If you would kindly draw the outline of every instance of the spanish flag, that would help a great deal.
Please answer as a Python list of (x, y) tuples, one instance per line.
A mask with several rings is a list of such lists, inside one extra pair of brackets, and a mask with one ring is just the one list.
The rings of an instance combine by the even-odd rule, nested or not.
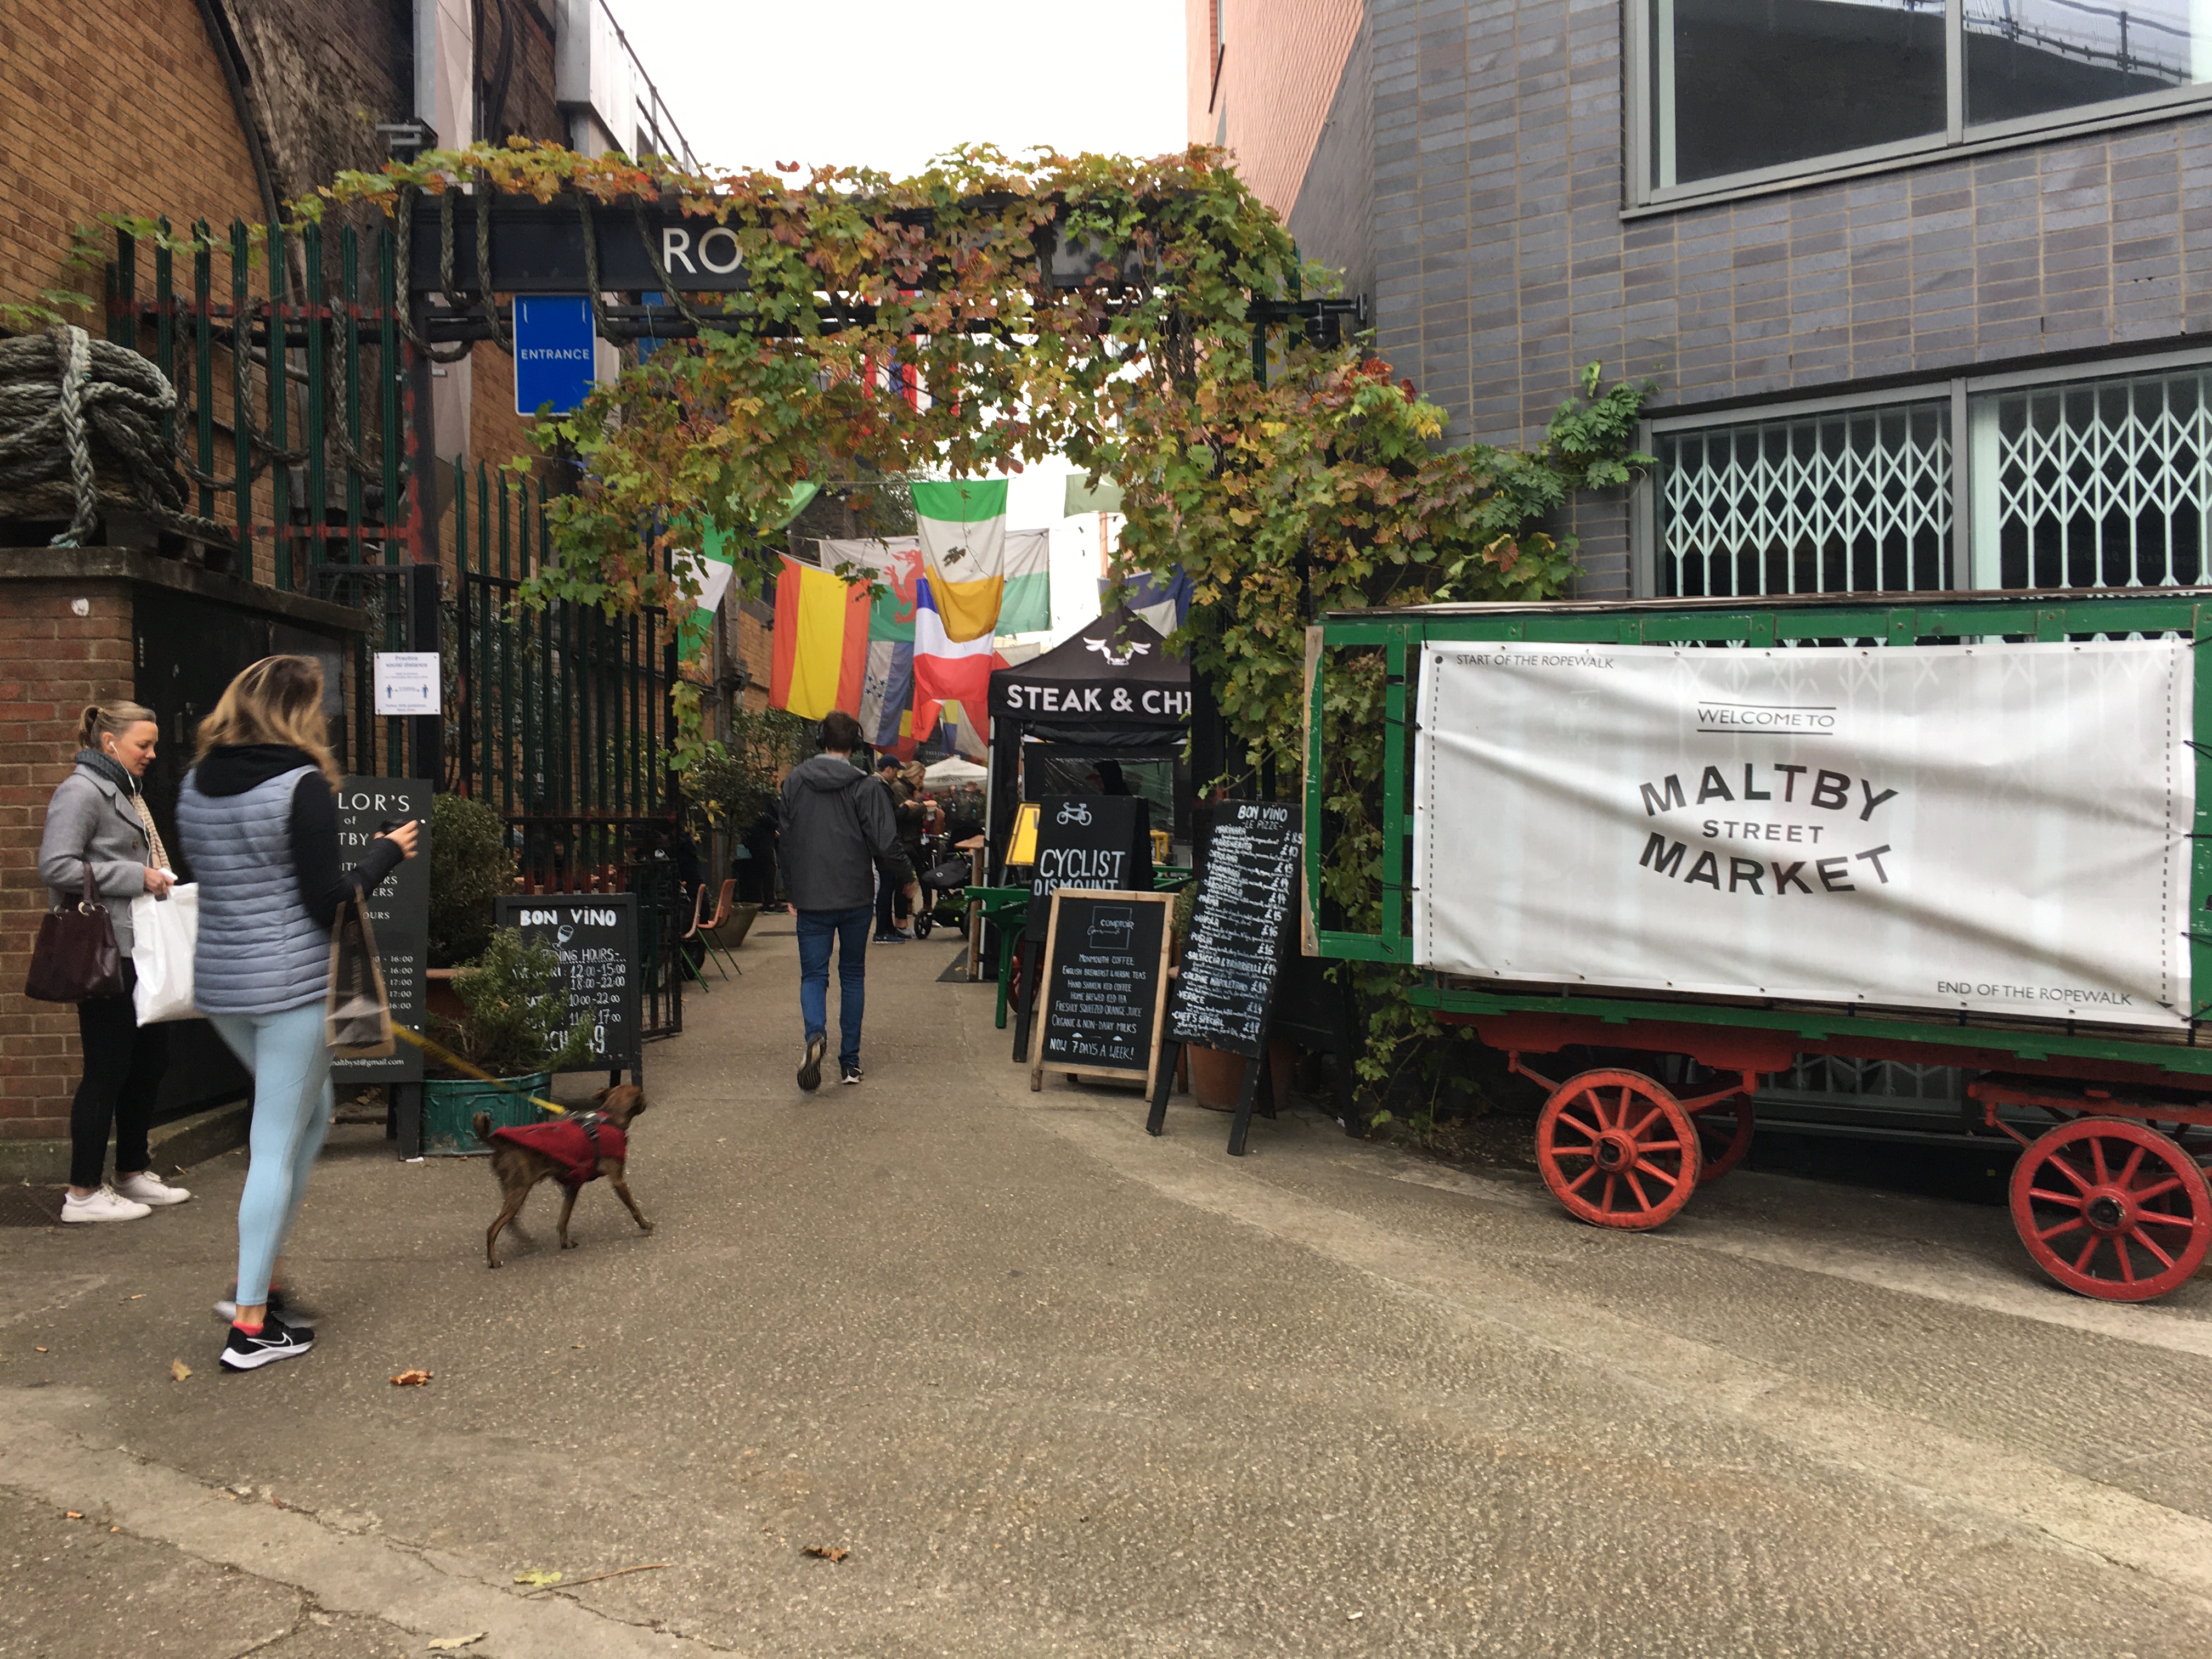
[(872, 595), (868, 582), (848, 585), (833, 573), (801, 563), (785, 556), (776, 589), (770, 692), (771, 705), (816, 720), (836, 708), (858, 716), (864, 684)]

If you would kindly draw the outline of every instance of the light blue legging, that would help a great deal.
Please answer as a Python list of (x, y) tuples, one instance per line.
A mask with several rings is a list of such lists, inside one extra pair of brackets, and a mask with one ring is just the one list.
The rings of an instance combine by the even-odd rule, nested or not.
[(249, 1168), (239, 1208), (240, 1247), (235, 1301), (243, 1308), (266, 1303), (272, 1270), (300, 1211), (309, 1175), (321, 1147), (334, 1106), (322, 1001), (273, 1014), (210, 1016), (211, 1023), (254, 1079)]

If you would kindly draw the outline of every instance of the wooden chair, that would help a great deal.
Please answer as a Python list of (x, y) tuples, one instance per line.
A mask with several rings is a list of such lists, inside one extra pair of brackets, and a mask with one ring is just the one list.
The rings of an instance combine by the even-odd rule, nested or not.
[[(713, 957), (726, 981), (732, 969), (742, 977), (742, 969), (738, 967), (719, 939), (719, 931), (730, 921), (734, 901), (735, 878), (731, 877), (721, 884), (714, 915), (697, 928), (697, 934), (707, 952)], [(702, 885), (701, 895), (703, 901), (706, 890)]]

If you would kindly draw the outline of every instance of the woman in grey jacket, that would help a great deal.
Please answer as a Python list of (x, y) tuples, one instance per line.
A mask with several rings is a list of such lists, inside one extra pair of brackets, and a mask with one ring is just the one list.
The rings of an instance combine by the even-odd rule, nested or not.
[[(88, 705), (83, 711), (74, 771), (57, 787), (46, 810), (39, 857), (39, 872), (55, 908), (78, 904), (88, 865), (96, 890), (107, 903), (122, 957), (122, 994), (79, 1001), (77, 1008), (84, 1071), (73, 1102), (71, 1174), (61, 1218), (69, 1224), (134, 1219), (190, 1198), (187, 1191), (164, 1182), (150, 1170), (149, 1137), (155, 1103), (167, 1058), (165, 1026), (137, 1027), (133, 997), (131, 901), (143, 893), (165, 898), (173, 878), (138, 784), (155, 755), (160, 729), (151, 711), (131, 702)], [(114, 1131), (116, 1180), (112, 1188), (101, 1184), (111, 1127)]]
[(345, 899), (378, 886), (416, 847), (418, 827), (411, 822), (374, 839), (355, 869), (341, 869), (335, 793), (343, 779), (325, 740), (321, 666), (308, 657), (267, 657), (240, 673), (198, 731), (198, 757), (181, 789), (177, 818), (200, 890), (194, 1000), (254, 1078), (249, 1168), (239, 1208), (239, 1263), (233, 1298), (223, 1306), (232, 1324), (220, 1362), (227, 1370), (246, 1370), (307, 1352), (314, 1333), (276, 1318), (271, 1281), (332, 1112), (333, 1098), (324, 1024), (331, 924)]

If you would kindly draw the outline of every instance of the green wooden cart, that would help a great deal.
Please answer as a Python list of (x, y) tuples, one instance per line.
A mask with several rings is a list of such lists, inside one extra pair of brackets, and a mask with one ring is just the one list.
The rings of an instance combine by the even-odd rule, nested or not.
[[(1807, 1054), (1965, 1067), (1983, 1133), (2009, 1136), (2022, 1149), (2011, 1182), (2011, 1210), (2022, 1241), (2042, 1270), (2073, 1291), (2109, 1300), (2144, 1300), (2176, 1288), (2197, 1270), (2212, 1243), (2212, 1199), (2203, 1170), (2212, 1152), (2212, 1036), (2197, 1023), (2212, 1001), (2176, 1011), (2186, 1022), (2163, 1028), (1743, 996), (1723, 997), (1459, 976), (1423, 968), (1412, 997), (1448, 1022), (1466, 1024), (1548, 1092), (1537, 1127), (1538, 1167), (1565, 1208), (1588, 1223), (1631, 1230), (1658, 1226), (1743, 1157), (1753, 1129), (1753, 1097), (1762, 1076), (1784, 1071)], [(1310, 691), (1305, 811), (1307, 898), (1322, 956), (1418, 968), (1409, 900), (1416, 815), (1412, 779), (1419, 664), (1429, 644), (1501, 642), (1583, 646), (1814, 647), (1843, 642), (1902, 650), (1965, 641), (2212, 636), (2212, 588), (2115, 590), (1446, 605), (1331, 615), (1320, 625)], [(1325, 801), (1329, 744), (1376, 736), (1333, 730), (1328, 694), (1360, 657), (1371, 675), (1378, 654), (1384, 676), (1381, 864), (1370, 899), (1372, 930), (1352, 929), (1323, 907), (1321, 882), (1334, 825)], [(2189, 828), (2190, 917), (2212, 905), (2212, 672), (2194, 677), (2195, 820)], [(1683, 1056), (1719, 1075), (1688, 1099), (1604, 1052)], [(2212, 988), (2212, 926), (2184, 924), (2192, 998)], [(1539, 1071), (1529, 1057), (1593, 1049), (1604, 1062), (1559, 1079)]]

